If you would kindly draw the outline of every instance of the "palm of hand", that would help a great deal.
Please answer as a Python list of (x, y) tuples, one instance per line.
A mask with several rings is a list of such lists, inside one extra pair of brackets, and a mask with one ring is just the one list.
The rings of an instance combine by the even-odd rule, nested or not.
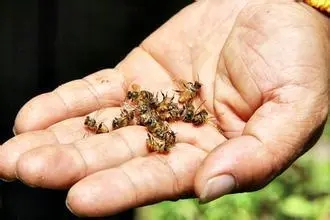
[[(296, 3), (286, 3), (245, 5), (244, 1), (200, 1), (185, 9), (142, 43), (141, 47), (134, 49), (114, 70), (103, 70), (79, 80), (67, 83), (54, 91), (37, 97), (24, 106), (18, 115), (15, 126), (20, 134), (4, 144), (0, 152), (0, 176), (12, 179), (17, 177), (28, 184), (50, 188), (70, 188), (68, 202), (75, 213), (96, 216), (110, 214), (129, 208), (169, 199), (176, 199), (186, 195), (200, 194), (206, 179), (224, 172), (235, 176), (237, 191), (256, 189), (267, 183), (303, 151), (302, 145), (309, 139), (310, 131), (301, 123), (308, 118), (320, 124), (325, 113), (321, 111), (311, 119), (309, 104), (322, 109), (324, 98), (315, 99), (327, 89), (321, 85), (312, 88), (313, 84), (326, 79), (326, 74), (317, 74), (318, 68), (325, 68), (325, 60), (320, 51), (324, 50), (320, 35), (310, 39), (316, 29), (323, 29), (313, 20), (304, 19), (307, 10)], [(138, 126), (127, 127), (105, 134), (83, 138), (86, 133), (82, 125), (85, 115), (95, 111), (98, 119), (110, 126), (113, 118), (118, 115), (120, 105), (130, 84), (135, 83), (152, 91), (172, 92), (175, 87), (173, 80), (179, 78), (190, 81), (198, 79), (203, 85), (200, 99), (205, 101), (205, 108), (216, 117), (224, 133), (220, 134), (214, 127), (208, 125), (198, 128), (183, 122), (174, 123), (172, 128), (177, 134), (178, 143), (168, 155), (148, 154), (145, 144), (147, 136), (146, 130)], [(273, 138), (299, 132), (299, 145), (294, 138)], [(299, 109), (300, 118), (294, 117), (298, 112), (288, 110), (298, 105), (305, 109)], [(294, 126), (280, 127), (289, 118)], [(282, 140), (287, 150), (277, 148)], [(223, 145), (210, 154), (219, 144)], [(106, 107), (102, 112), (96, 110)], [(299, 100), (298, 95), (306, 99)], [(217, 159), (217, 165), (212, 164)], [(209, 155), (208, 159), (201, 163)]]

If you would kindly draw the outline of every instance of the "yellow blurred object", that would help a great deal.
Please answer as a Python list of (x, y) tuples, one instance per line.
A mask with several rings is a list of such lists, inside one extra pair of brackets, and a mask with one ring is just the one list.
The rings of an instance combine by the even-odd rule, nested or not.
[(313, 7), (320, 10), (321, 11), (325, 12), (330, 13), (330, 0), (304, 0), (304, 2)]

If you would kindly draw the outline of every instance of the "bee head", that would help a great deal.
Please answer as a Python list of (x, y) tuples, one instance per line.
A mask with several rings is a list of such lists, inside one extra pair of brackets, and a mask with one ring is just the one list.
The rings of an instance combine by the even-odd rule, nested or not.
[(90, 121), (90, 117), (88, 116), (85, 118), (84, 125), (88, 125)]
[(119, 119), (116, 117), (115, 117), (112, 122), (112, 126), (114, 130), (115, 129), (119, 127)]
[(193, 120), (194, 116), (194, 112), (193, 111), (189, 111), (184, 115), (183, 120), (183, 121), (187, 122), (191, 122)]
[(200, 82), (196, 81), (195, 80), (194, 87), (194, 88), (198, 90), (199, 89), (201, 88), (202, 84)]
[(128, 91), (127, 93), (127, 97), (129, 100), (132, 99), (136, 99), (138, 96), (138, 92), (134, 91)]

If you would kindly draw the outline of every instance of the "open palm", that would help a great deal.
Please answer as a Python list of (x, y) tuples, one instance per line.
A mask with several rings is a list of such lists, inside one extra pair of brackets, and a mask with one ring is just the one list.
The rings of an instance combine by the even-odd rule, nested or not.
[[(0, 177), (10, 180), (18, 178), (28, 185), (56, 189), (70, 189), (67, 200), (69, 207), (77, 215), (102, 216), (116, 213), (127, 209), (166, 200), (198, 195), (204, 202), (226, 193), (255, 190), (261, 188), (287, 167), (298, 157), (313, 145), (314, 138), (320, 131), (328, 113), (327, 58), (329, 35), (325, 30), (330, 21), (296, 1), (223, 1), (211, 0), (197, 2), (184, 9), (149, 37), (113, 69), (103, 70), (81, 79), (64, 84), (53, 91), (36, 97), (27, 103), (18, 114), (15, 124), (16, 136), (0, 147)], [(173, 79), (198, 80), (203, 84), (199, 100), (205, 100), (204, 106), (217, 120), (222, 130), (222, 134), (213, 126), (207, 125), (197, 128), (188, 123), (178, 122), (171, 125), (177, 136), (177, 143), (168, 155), (148, 153), (146, 146), (147, 130), (139, 126), (128, 126), (105, 134), (87, 135), (83, 123), (85, 115), (92, 115), (110, 127), (113, 118), (117, 116), (129, 86), (134, 82), (151, 91), (173, 92), (174, 86)]]

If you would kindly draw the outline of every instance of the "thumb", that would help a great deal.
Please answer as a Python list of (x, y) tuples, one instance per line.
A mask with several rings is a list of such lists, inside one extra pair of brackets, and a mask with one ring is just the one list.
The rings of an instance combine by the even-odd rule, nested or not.
[(296, 159), (312, 146), (313, 146), (322, 133), (328, 112), (327, 95), (319, 96), (313, 95), (304, 88), (295, 86), (278, 89), (280, 96), (263, 104), (253, 115), (247, 123), (241, 136), (231, 139), (214, 149), (203, 162), (196, 175), (195, 180), (195, 191), (197, 195), (202, 203), (208, 202), (229, 193), (233, 193), (258, 190), (263, 187), (288, 167)]

